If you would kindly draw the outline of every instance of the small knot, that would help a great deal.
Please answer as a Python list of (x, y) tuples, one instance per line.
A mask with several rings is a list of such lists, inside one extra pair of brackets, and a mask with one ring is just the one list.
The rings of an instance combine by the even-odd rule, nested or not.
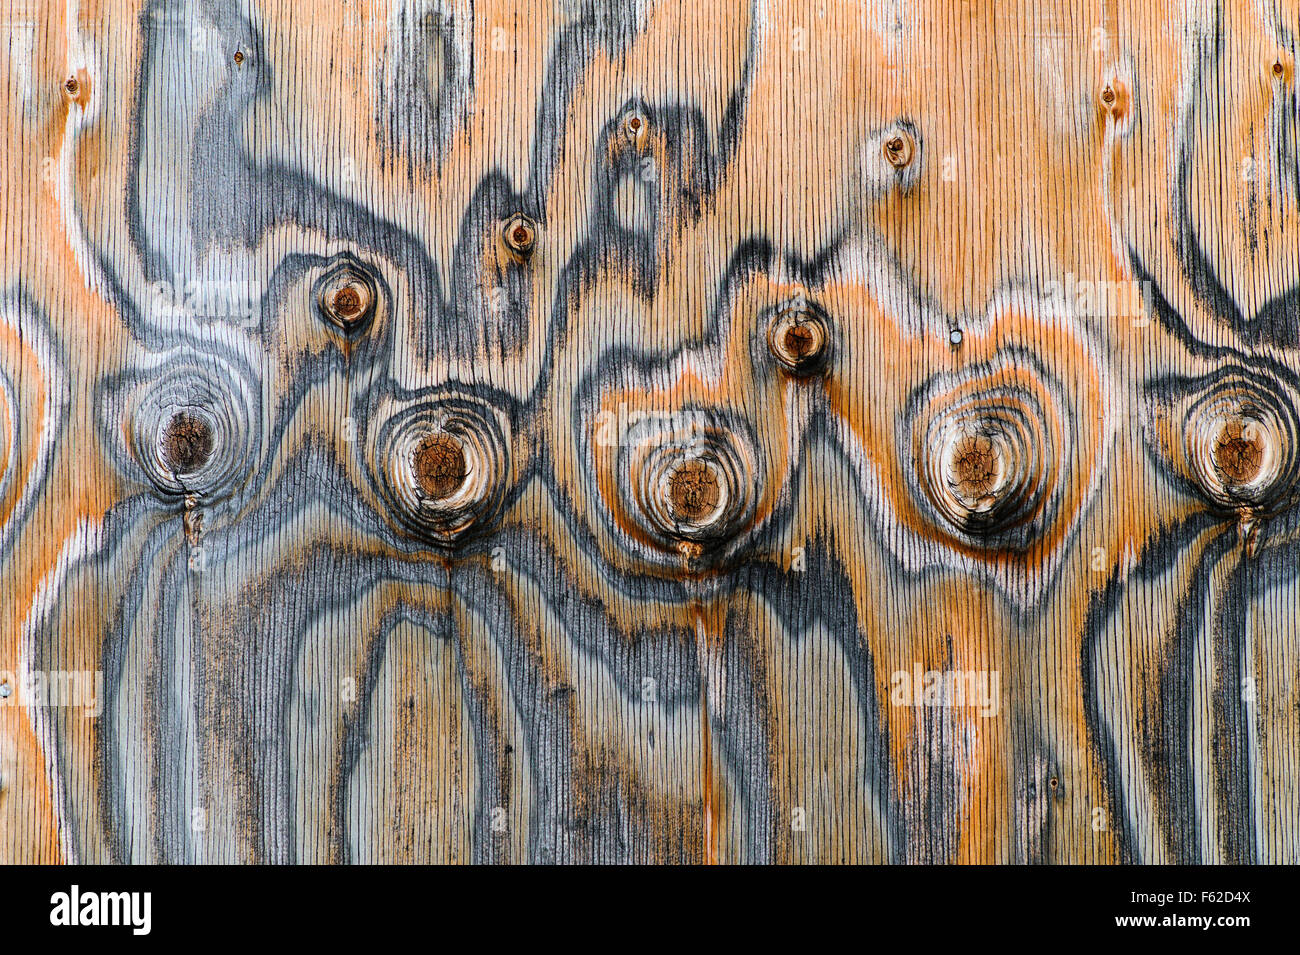
[(69, 100), (84, 106), (88, 98), (88, 90), (87, 86), (78, 75), (74, 74), (68, 77), (63, 84), (62, 88), (64, 93)]
[(709, 411), (683, 409), (669, 417), (645, 418), (629, 431), (618, 454), (608, 460), (616, 467), (619, 501), (633, 521), (663, 553), (683, 553), (683, 541), (696, 558), (711, 560), (737, 545), (753, 519), (762, 491), (762, 468), (748, 433)]
[(406, 533), (449, 548), (473, 530), (481, 530), (491, 525), (503, 503), (510, 470), (510, 448), (504, 415), (491, 405), (466, 396), (447, 395), (389, 408), (370, 428), (382, 491), (393, 508), (392, 516)]
[(1225, 423), (1217, 437), (1213, 452), (1214, 465), (1222, 477), (1225, 485), (1230, 488), (1246, 486), (1257, 477), (1262, 469), (1264, 453), (1263, 442), (1257, 429), (1240, 418)]
[(795, 356), (802, 358), (815, 350), (816, 344), (814, 334), (804, 325), (793, 325), (786, 330), (783, 341), (786, 349)]
[(883, 153), (887, 162), (896, 169), (903, 169), (911, 163), (914, 152), (914, 144), (911, 137), (905, 132), (900, 131), (887, 138), (883, 145)]
[(1197, 397), (1184, 413), (1182, 425), (1185, 460), (1191, 467), (1191, 474), (1209, 500), (1224, 513), (1267, 518), (1294, 501), (1297, 476), (1300, 471), (1300, 425), (1289, 389), (1280, 388), (1276, 383), (1227, 372)]
[(1125, 86), (1117, 80), (1105, 84), (1100, 95), (1100, 99), (1103, 106), (1112, 117), (1117, 120), (1122, 119), (1127, 113), (1128, 94)]
[(244, 60), (244, 54), (240, 51), (235, 51), (233, 58), (234, 62), (237, 66), (242, 64)]
[(373, 316), (377, 296), (375, 282), (359, 263), (345, 262), (328, 271), (318, 282), (317, 305), (323, 317), (333, 325), (347, 333), (354, 333), (363, 329), (370, 321)]
[(331, 301), (331, 307), (335, 315), (344, 320), (349, 320), (362, 310), (362, 295), (354, 285), (350, 285), (336, 291)]
[(673, 514), (680, 522), (698, 524), (707, 523), (717, 512), (721, 496), (718, 478), (713, 469), (704, 461), (688, 459), (681, 463), (671, 476), (669, 483), (669, 495)]
[(824, 367), (829, 349), (830, 337), (829, 321), (819, 309), (809, 304), (800, 303), (786, 306), (776, 313), (769, 325), (767, 339), (769, 350), (773, 356), (787, 371), (800, 375), (810, 374)]
[(413, 454), (412, 465), (418, 488), (428, 499), (441, 500), (450, 496), (463, 485), (467, 474), (467, 465), (464, 451), (459, 441), (448, 433), (433, 433), (422, 439)]
[(1292, 73), (1293, 59), (1288, 50), (1279, 48), (1267, 62), (1268, 75), (1271, 80), (1285, 82), (1289, 81)]
[(623, 122), (623, 133), (626, 140), (635, 145), (639, 145), (644, 141), (648, 125), (646, 117), (639, 111), (633, 111), (626, 116)]
[(161, 441), (161, 451), (164, 462), (174, 475), (191, 474), (201, 469), (210, 459), (215, 444), (210, 424), (201, 418), (184, 412), (174, 414), (164, 429)]
[(978, 509), (997, 497), (1001, 487), (1002, 470), (999, 466), (999, 452), (991, 437), (987, 434), (973, 433), (961, 437), (951, 448), (948, 464), (950, 485), (955, 493), (973, 510)]
[(536, 227), (534, 223), (527, 215), (517, 214), (507, 221), (503, 229), (503, 237), (509, 249), (521, 258), (527, 257), (533, 252), (536, 240)]
[(1015, 392), (980, 389), (939, 407), (920, 436), (918, 460), (925, 492), (946, 521), (984, 546), (1032, 535), (1033, 522), (1051, 491), (1047, 475), (1048, 462), (1055, 457), (1046, 427), (1037, 410)]

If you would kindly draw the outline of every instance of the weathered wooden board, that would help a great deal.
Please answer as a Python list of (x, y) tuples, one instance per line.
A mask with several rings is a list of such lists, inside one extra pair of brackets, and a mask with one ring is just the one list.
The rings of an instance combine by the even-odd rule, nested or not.
[(7, 861), (265, 862), (428, 861), (1300, 862), (1300, 517), (1300, 216), (1294, 0), (821, 0), (87, 0), (5, 0), (0, 51), (6, 129), (0, 271), (0, 859)]

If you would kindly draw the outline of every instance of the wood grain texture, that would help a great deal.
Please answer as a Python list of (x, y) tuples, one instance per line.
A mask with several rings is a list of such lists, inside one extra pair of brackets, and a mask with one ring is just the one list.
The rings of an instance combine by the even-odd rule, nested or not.
[(1294, 57), (1300, 10), (1282, 0), (154, 0), (9, 0), (0, 27), (5, 127), (0, 304), (0, 860), (12, 862), (1300, 862), (1300, 185)]

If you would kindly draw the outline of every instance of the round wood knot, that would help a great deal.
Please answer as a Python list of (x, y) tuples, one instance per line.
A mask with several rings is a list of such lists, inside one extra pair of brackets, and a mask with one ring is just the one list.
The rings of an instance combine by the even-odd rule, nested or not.
[(379, 482), (397, 524), (411, 535), (449, 546), (474, 529), (487, 527), (502, 506), (511, 466), (505, 415), (484, 401), (464, 395), (441, 395), (430, 400), (411, 404), (390, 402), (370, 424)]
[(1270, 79), (1275, 81), (1288, 82), (1292, 73), (1293, 59), (1289, 51), (1284, 49), (1278, 49), (1273, 55), (1268, 58), (1266, 68)]
[(173, 474), (180, 476), (197, 472), (209, 461), (214, 447), (214, 439), (211, 426), (206, 420), (184, 411), (173, 414), (163, 431), (160, 442), (161, 457)]
[(721, 496), (721, 492), (717, 475), (707, 463), (697, 460), (686, 460), (673, 472), (669, 482), (669, 494), (673, 515), (682, 523), (704, 523), (717, 512)]
[(1100, 94), (1100, 100), (1103, 107), (1115, 120), (1123, 119), (1127, 113), (1128, 101), (1128, 94), (1127, 87), (1118, 80), (1111, 80), (1104, 85)]
[(647, 540), (663, 553), (701, 558), (708, 552), (711, 558), (737, 547), (743, 530), (752, 522), (761, 486), (760, 467), (750, 441), (709, 413), (682, 410), (642, 419), (624, 435), (615, 462), (620, 503)]
[(516, 214), (507, 221), (503, 228), (503, 237), (508, 248), (518, 257), (524, 258), (532, 254), (535, 246), (537, 233), (535, 224), (528, 216), (521, 214)]
[(902, 130), (889, 136), (884, 140), (883, 147), (884, 156), (887, 162), (896, 169), (906, 168), (911, 162), (914, 154), (914, 144), (911, 136)]
[(237, 66), (242, 64), (244, 60), (244, 54), (240, 51), (236, 51), (233, 56), (234, 62)]
[(326, 271), (317, 281), (316, 298), (318, 311), (327, 322), (348, 334), (355, 334), (364, 330), (369, 324), (374, 315), (377, 297), (375, 281), (363, 264), (349, 258)]
[(70, 102), (75, 103), (84, 107), (89, 99), (89, 87), (84, 70), (68, 76), (62, 85), (62, 91), (64, 95)]
[(343, 321), (349, 321), (363, 310), (363, 296), (354, 284), (337, 290), (334, 294), (330, 304), (333, 314)]
[(830, 323), (824, 312), (809, 303), (797, 303), (779, 309), (769, 323), (767, 337), (769, 351), (782, 367), (793, 374), (806, 375), (823, 369), (827, 364), (830, 339)]
[(119, 409), (127, 425), (122, 435), (129, 441), (125, 449), (143, 470), (146, 477), (166, 498), (202, 498), (207, 504), (220, 500), (244, 483), (255, 468), (255, 460), (260, 454), (261, 388), (250, 366), (218, 351), (197, 351), (179, 346), (128, 372), (114, 388), (113, 400), (104, 402), (106, 407)]
[(467, 474), (467, 465), (463, 448), (452, 435), (445, 433), (434, 433), (422, 439), (414, 452), (412, 464), (417, 485), (423, 494), (432, 499), (445, 499), (462, 485)]
[(1002, 471), (998, 445), (988, 434), (965, 434), (952, 444), (948, 460), (949, 484), (953, 491), (973, 509), (980, 507), (983, 503), (995, 500), (1001, 488)]
[(757, 455), (751, 430), (744, 420), (725, 410), (677, 406), (649, 408), (642, 405), (608, 420), (591, 434), (595, 442), (591, 449), (599, 488), (608, 492), (606, 517), (621, 542), (638, 544), (637, 554), (659, 568), (676, 573), (682, 569), (682, 556), (694, 563), (715, 564), (742, 549), (748, 543), (764, 485), (764, 461)]
[(1030, 473), (1034, 459), (1033, 438), (1015, 417), (992, 413), (986, 417), (969, 419), (955, 424), (944, 433), (938, 453), (942, 481), (936, 503), (950, 521), (966, 530), (983, 533), (1001, 530), (1024, 521), (1034, 509), (1033, 491), (1034, 475)]
[(1266, 450), (1262, 438), (1253, 423), (1238, 419), (1224, 424), (1217, 437), (1213, 451), (1214, 465), (1222, 477), (1226, 486), (1241, 487), (1248, 485), (1260, 475)]
[(786, 329), (782, 341), (785, 350), (798, 359), (802, 359), (811, 354), (816, 353), (817, 345), (813, 332), (804, 326), (796, 325)]
[(634, 110), (626, 115), (623, 121), (622, 128), (624, 137), (627, 141), (635, 146), (639, 146), (644, 143), (648, 129), (648, 121), (644, 114), (638, 110)]
[(1186, 455), (1198, 484), (1209, 499), (1225, 510), (1270, 513), (1291, 497), (1297, 474), (1297, 432), (1300, 426), (1290, 400), (1279, 389), (1262, 380), (1257, 381), (1227, 373), (1191, 404), (1183, 424)]
[(985, 389), (972, 384), (970, 393), (934, 396), (935, 404), (922, 415), (923, 428), (913, 432), (925, 496), (945, 521), (982, 546), (1026, 545), (1033, 534), (1035, 519), (1043, 512), (1054, 490), (1058, 452), (1052, 426), (1045, 420), (1040, 397), (1027, 386), (1023, 391), (1009, 383)]

